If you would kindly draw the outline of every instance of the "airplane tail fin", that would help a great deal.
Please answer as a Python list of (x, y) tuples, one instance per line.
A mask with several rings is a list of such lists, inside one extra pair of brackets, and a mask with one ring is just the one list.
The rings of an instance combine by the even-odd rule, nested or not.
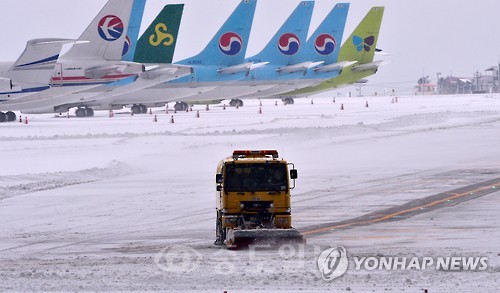
[(306, 40), (313, 10), (314, 2), (312, 1), (302, 1), (293, 12), (286, 21), (261, 52), (254, 56), (247, 59), (247, 61), (256, 63), (267, 62), (286, 65), (290, 64), (301, 49), (302, 42)]
[(23, 84), (48, 85), (49, 83), (63, 45), (76, 42), (73, 40), (48, 38), (36, 39), (28, 41), (24, 51), (7, 73), (6, 77), (11, 79), (15, 83)]
[(122, 55), (128, 27), (131, 15), (132, 7), (134, 0), (109, 0), (104, 7), (80, 37), (78, 41), (89, 42), (78, 46), (73, 46), (64, 56), (64, 58), (81, 59), (88, 59), (101, 58), (107, 60), (119, 61), (122, 60)]
[(122, 56), (122, 60), (131, 62), (133, 61), (137, 45), (137, 42), (144, 12), (146, 0), (134, 0), (130, 21), (125, 42), (123, 49)]
[(201, 53), (195, 56), (179, 62), (180, 64), (193, 65), (207, 65), (230, 66), (240, 64), (244, 61), (256, 6), (256, 0), (242, 0), (238, 7), (234, 11), (221, 28)]
[(184, 5), (182, 4), (175, 4), (171, 5), (166, 5), (160, 13), (143, 34), (137, 43), (137, 48), (133, 61), (139, 63), (172, 63), (173, 58)]
[(384, 11), (384, 7), (372, 7), (366, 16), (342, 46), (339, 55), (339, 61), (357, 61), (356, 65), (360, 65), (373, 62), (374, 57), (383, 15)]
[(350, 3), (337, 3), (331, 11), (308, 40), (304, 52), (303, 61), (322, 61), (326, 64), (332, 64), (337, 62), (346, 22)]

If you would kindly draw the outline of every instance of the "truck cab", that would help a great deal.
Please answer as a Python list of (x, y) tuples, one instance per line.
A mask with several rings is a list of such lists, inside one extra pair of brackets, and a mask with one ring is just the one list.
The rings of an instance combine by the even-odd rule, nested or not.
[(253, 230), (259, 230), (292, 229), (292, 224), (290, 198), (290, 190), (294, 188), (297, 175), (294, 165), (279, 157), (277, 150), (261, 150), (257, 151), (245, 150), (233, 151), (233, 155), (223, 160), (218, 164), (216, 178), (216, 239), (215, 244), (221, 245), (227, 243), (229, 231), (239, 231), (240, 236), (244, 231)]

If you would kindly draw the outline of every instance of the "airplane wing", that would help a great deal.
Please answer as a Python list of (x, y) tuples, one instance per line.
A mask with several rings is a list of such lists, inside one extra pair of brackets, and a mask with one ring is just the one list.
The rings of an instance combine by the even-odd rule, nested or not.
[(270, 62), (261, 62), (257, 63), (251, 62), (241, 64), (232, 66), (220, 69), (216, 72), (223, 74), (233, 74), (243, 72), (247, 72), (266, 65)]
[(308, 62), (304, 62), (279, 68), (275, 71), (282, 73), (292, 73), (300, 71), (305, 71), (313, 67), (318, 66), (324, 63), (324, 61), (317, 62), (307, 61)]
[(317, 72), (329, 72), (342, 69), (346, 67), (357, 63), (357, 61), (342, 61), (344, 62), (339, 62), (332, 64), (325, 65), (314, 69)]
[(377, 61), (376, 61), (359, 65), (355, 66), (352, 67), (351, 70), (357, 72), (367, 71), (372, 70), (377, 70), (379, 66), (385, 65), (391, 62), (384, 60), (379, 60)]
[[(120, 94), (130, 93), (154, 86), (163, 83), (182, 77), (189, 75), (192, 71), (192, 67), (183, 65), (171, 64), (161, 64), (153, 69), (140, 74), (138, 79), (134, 82), (128, 85), (119, 87), (112, 90), (106, 93), (105, 95), (107, 98), (122, 95)], [(112, 86), (113, 84), (107, 85)]]
[(132, 80), (128, 80), (125, 82), (122, 80), (112, 83), (95, 87), (89, 90), (77, 92), (69, 88), (67, 93), (63, 93), (47, 98), (40, 98), (40, 95), (36, 95), (3, 103), (0, 104), (0, 110), (14, 107), (26, 113), (46, 113), (47, 109), (70, 108), (75, 107), (86, 102), (95, 102), (102, 101), (125, 94), (135, 92), (147, 88), (178, 78), (191, 74), (192, 68), (188, 66), (169, 64), (162, 64), (149, 71), (143, 73)]

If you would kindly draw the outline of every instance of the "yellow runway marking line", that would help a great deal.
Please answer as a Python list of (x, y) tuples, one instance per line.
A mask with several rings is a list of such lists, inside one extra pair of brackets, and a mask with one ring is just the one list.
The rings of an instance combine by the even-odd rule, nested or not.
[(422, 209), (433, 206), (451, 200), (468, 195), (471, 195), (478, 192), (494, 188), (500, 184), (500, 182), (496, 182), (496, 183), (486, 186), (481, 187), (474, 190), (469, 191), (462, 193), (451, 193), (450, 192), (451, 196), (431, 202), (427, 204), (419, 206), (396, 212), (391, 214), (385, 215), (379, 218), (364, 221), (354, 222), (338, 225), (307, 231), (302, 232), (303, 235), (311, 235), (333, 230), (347, 227), (357, 225), (369, 224), (384, 221), (395, 217), (399, 215), (406, 214), (416, 210)]

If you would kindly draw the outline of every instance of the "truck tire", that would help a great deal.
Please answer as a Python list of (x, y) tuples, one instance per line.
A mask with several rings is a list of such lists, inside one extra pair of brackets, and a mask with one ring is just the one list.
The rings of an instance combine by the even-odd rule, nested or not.
[(224, 245), (224, 240), (225, 242), (226, 236), (225, 230), (222, 226), (222, 217), (220, 213), (218, 212), (217, 211), (216, 222), (216, 239), (214, 243), (216, 245)]

